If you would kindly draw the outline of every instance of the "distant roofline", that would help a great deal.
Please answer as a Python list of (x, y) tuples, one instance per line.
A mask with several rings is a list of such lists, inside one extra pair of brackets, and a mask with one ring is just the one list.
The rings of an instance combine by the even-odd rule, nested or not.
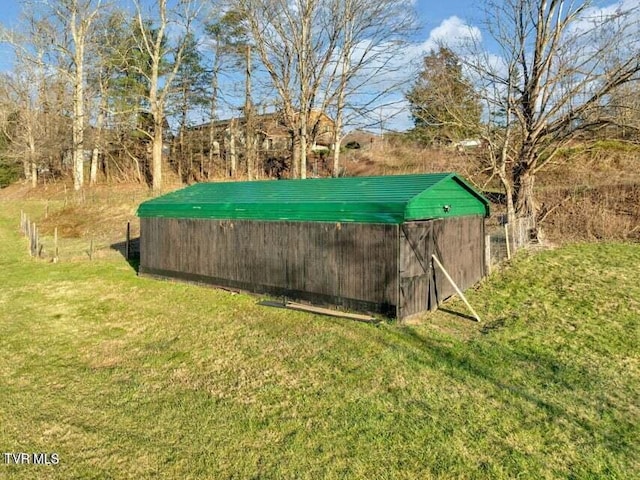
[[(205, 128), (211, 126), (212, 124), (215, 126), (219, 126), (227, 124), (234, 120), (241, 122), (245, 120), (246, 116), (240, 116), (236, 117), (233, 117), (206, 122), (188, 127), (189, 130), (195, 130)], [(276, 117), (283, 116), (283, 112), (277, 111), (275, 112), (270, 112), (261, 114), (257, 114), (253, 117), (256, 119), (267, 119)], [(318, 112), (326, 117), (330, 120), (333, 121), (326, 112), (323, 112), (319, 109), (312, 109), (311, 112)]]

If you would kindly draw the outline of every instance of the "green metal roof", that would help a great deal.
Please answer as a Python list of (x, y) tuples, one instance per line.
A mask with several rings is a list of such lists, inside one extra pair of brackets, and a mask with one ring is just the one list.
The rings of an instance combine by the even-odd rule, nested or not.
[(139, 217), (242, 219), (282, 221), (352, 222), (397, 224), (413, 220), (489, 214), (489, 201), (454, 172), (410, 175), (363, 177), (320, 178), (316, 179), (202, 183), (196, 184), (142, 203), (137, 212)]

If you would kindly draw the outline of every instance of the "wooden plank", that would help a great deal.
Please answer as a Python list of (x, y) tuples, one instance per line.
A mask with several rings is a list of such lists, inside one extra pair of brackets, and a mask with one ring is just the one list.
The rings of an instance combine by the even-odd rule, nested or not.
[(295, 310), (302, 311), (335, 317), (345, 318), (365, 322), (373, 322), (377, 320), (371, 316), (346, 312), (325, 308), (293, 302), (284, 302), (284, 307)]
[(475, 311), (466, 298), (462, 292), (453, 280), (447, 271), (435, 255), (432, 255), (432, 258), (436, 264), (441, 270), (447, 279), (453, 287), (465, 304), (476, 320), (476, 321), (480, 322), (481, 320), (479, 316)]

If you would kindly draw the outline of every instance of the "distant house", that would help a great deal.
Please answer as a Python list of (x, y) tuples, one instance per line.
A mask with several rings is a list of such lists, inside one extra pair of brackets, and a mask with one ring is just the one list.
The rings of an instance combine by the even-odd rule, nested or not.
[[(187, 141), (192, 147), (198, 144), (199, 150), (206, 154), (212, 144), (215, 156), (222, 156), (229, 151), (245, 145), (246, 121), (245, 117), (240, 117), (210, 122), (191, 127), (186, 132)], [(280, 112), (255, 115), (253, 119), (258, 152), (270, 156), (277, 156), (288, 153), (291, 149), (292, 135)], [(315, 110), (311, 113), (310, 150), (315, 151), (329, 150), (333, 143), (333, 132), (334, 122), (329, 116), (322, 112)]]
[(487, 144), (485, 140), (477, 138), (468, 138), (470, 139), (465, 139), (454, 143), (453, 145), (457, 151), (463, 152), (462, 151), (475, 149), (486, 148)]

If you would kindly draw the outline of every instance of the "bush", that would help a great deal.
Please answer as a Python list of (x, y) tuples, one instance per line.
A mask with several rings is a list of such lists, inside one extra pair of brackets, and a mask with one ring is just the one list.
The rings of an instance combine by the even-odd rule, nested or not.
[(0, 158), (0, 188), (3, 188), (19, 180), (20, 176), (20, 169), (19, 165), (11, 161), (5, 160), (7, 159)]

